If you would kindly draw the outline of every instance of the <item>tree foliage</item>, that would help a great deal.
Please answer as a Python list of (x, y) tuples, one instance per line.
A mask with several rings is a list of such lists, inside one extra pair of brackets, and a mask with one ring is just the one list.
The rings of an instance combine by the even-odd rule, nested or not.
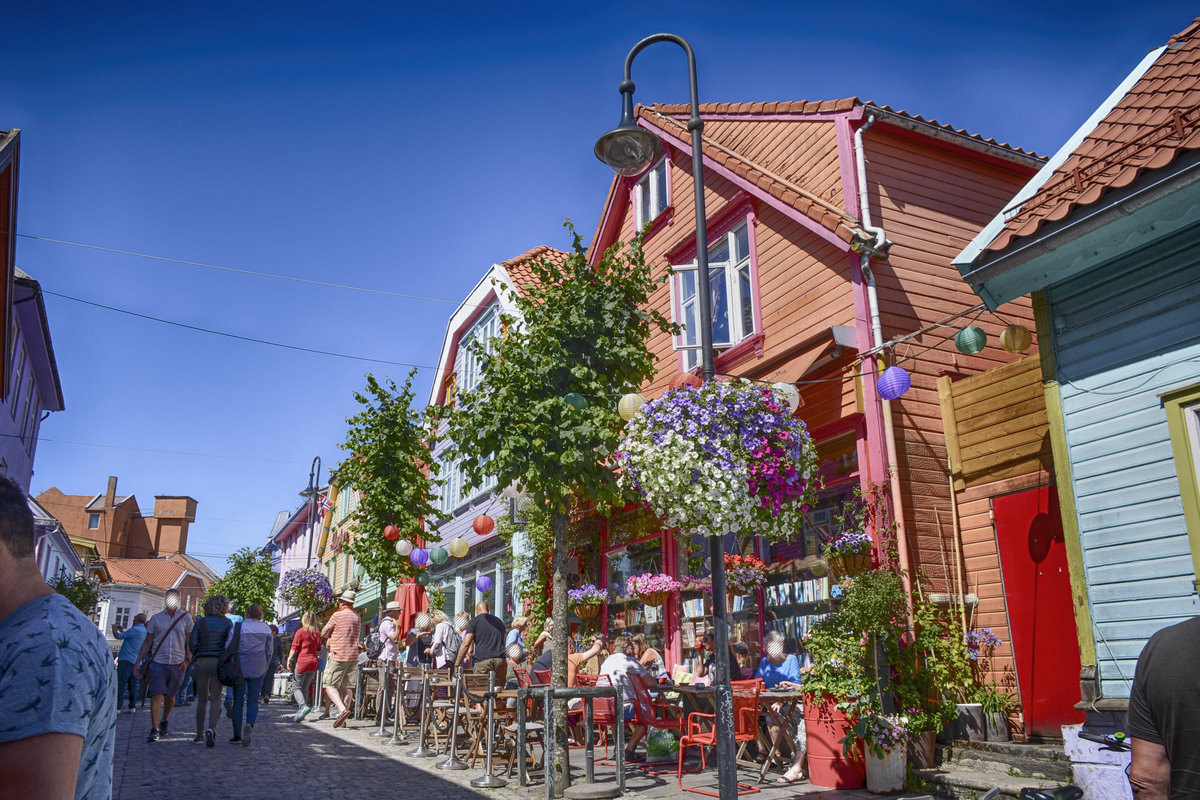
[(260, 548), (244, 547), (232, 554), (227, 561), (228, 566), (223, 577), (211, 585), (207, 596), (222, 594), (238, 604), (239, 611), (242, 615), (251, 604), (260, 604), (263, 608), (265, 621), (274, 621), (275, 615), (274, 599), (278, 577), (272, 568), (270, 556)]
[(106, 597), (101, 591), (99, 581), (82, 575), (62, 576), (53, 582), (46, 581), (56, 592), (65, 597), (80, 611), (87, 616), (91, 617), (96, 610), (100, 602)]
[[(646, 342), (657, 331), (673, 333), (677, 329), (666, 317), (650, 308), (650, 295), (669, 275), (654, 276), (645, 261), (640, 234), (629, 245), (614, 244), (591, 266), (581, 239), (568, 220), (574, 250), (563, 259), (543, 257), (530, 265), (536, 281), (523, 287), (502, 286), (519, 314), (501, 316), (505, 335), (491, 342), (492, 354), (487, 358), (482, 343), (476, 343), (476, 353), (483, 361), (481, 381), (473, 390), (460, 392), (450, 416), (451, 455), (460, 456), (467, 487), (481, 485), (486, 473), (503, 486), (518, 482), (535, 507), (548, 511), (553, 539), (553, 616), (556, 631), (567, 631), (567, 537), (571, 510), (596, 508), (600, 514), (628, 500), (616, 482), (611, 456), (618, 448), (624, 424), (615, 407), (621, 394), (635, 390), (654, 375), (654, 361)], [(553, 682), (562, 687), (566, 669), (566, 635), (553, 637)], [(565, 710), (560, 708), (555, 733), (559, 753), (567, 752)], [(553, 766), (556, 794), (570, 781), (558, 758)], [(567, 394), (581, 395), (587, 403), (568, 403)]]
[(398, 554), (393, 543), (384, 537), (383, 530), (389, 524), (396, 526), (402, 538), (412, 539), (423, 536), (424, 521), (438, 513), (432, 504), (433, 489), (437, 484), (437, 465), (431, 455), (435, 433), (426, 416), (412, 407), (414, 369), (400, 388), (390, 379), (382, 383), (368, 374), (365, 392), (355, 392), (355, 399), (361, 407), (359, 413), (347, 419), (349, 427), (342, 449), (351, 454), (335, 468), (332, 479), (345, 490), (357, 490), (361, 498), (353, 519), (353, 533), (345, 547), (368, 576), (381, 583), (415, 576), (419, 570), (409, 559)]

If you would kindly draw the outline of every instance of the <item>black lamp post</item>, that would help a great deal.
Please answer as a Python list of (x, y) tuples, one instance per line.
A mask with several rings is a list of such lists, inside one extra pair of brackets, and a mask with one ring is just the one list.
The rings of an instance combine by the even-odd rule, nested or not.
[[(649, 45), (659, 42), (672, 42), (680, 46), (687, 55), (690, 86), (690, 116), (687, 127), (691, 134), (693, 179), (695, 200), (699, 332), (702, 376), (705, 381), (713, 380), (715, 372), (712, 339), (711, 301), (702, 156), (702, 121), (699, 110), (695, 56), (689, 43), (678, 35), (661, 33), (646, 37), (632, 48), (625, 60), (623, 80), (618, 88), (622, 96), (622, 116), (618, 127), (601, 136), (595, 146), (595, 154), (619, 175), (629, 177), (639, 174), (654, 163), (663, 151), (663, 143), (657, 135), (637, 125), (634, 117), (633, 96), (635, 86), (631, 78), (631, 65), (637, 54)], [(734, 800), (737, 796), (737, 783), (732, 696), (729, 671), (728, 618), (726, 598), (723, 535), (709, 536), (709, 552), (712, 572), (713, 616), (715, 640), (715, 698), (717, 745), (718, 787), (721, 800)]]
[(309, 503), (309, 531), (308, 554), (305, 568), (311, 568), (314, 535), (312, 529), (315, 513), (315, 507), (320, 481), (321, 459), (317, 455), (310, 466), (310, 474), (307, 488), (301, 492), (300, 496), (306, 498)]

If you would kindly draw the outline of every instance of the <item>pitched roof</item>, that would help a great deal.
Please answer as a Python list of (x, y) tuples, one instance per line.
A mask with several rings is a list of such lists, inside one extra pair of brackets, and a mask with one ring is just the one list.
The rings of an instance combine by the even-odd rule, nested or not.
[(1146, 172), (1169, 167), (1182, 152), (1200, 149), (1200, 17), (1182, 31), (1170, 39), (1148, 66), (1143, 62), (1131, 77), (1137, 78), (1127, 90), (1110, 98), (1108, 111), (1097, 121), (1093, 116), (1051, 163), (1035, 192), (1018, 194), (1019, 202), (1006, 212), (1004, 224), (981, 252), (1005, 251), (1015, 240), (1036, 234), (1045, 224), (1062, 220), (1079, 208), (1094, 205), (1111, 190), (1127, 186)]
[(185, 572), (198, 573), (205, 583), (209, 583), (208, 576), (197, 570), (189, 560), (173, 555), (167, 558), (148, 559), (107, 558), (102, 560), (108, 568), (113, 583), (146, 586), (164, 591), (176, 585)]
[(561, 265), (569, 257), (568, 253), (543, 245), (539, 245), (531, 250), (499, 264), (509, 276), (514, 284), (513, 288), (519, 293), (525, 295), (525, 286), (532, 285), (536, 286), (539, 282), (532, 269), (532, 265), (543, 258), (548, 259), (553, 263)]

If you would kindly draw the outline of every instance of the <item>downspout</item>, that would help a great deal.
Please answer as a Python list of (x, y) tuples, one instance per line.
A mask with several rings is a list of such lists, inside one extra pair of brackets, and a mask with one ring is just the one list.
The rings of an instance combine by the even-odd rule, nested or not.
[[(883, 342), (876, 283), (870, 262), (872, 251), (885, 251), (887, 240), (883, 228), (873, 226), (870, 213), (862, 135), (876, 122), (875, 114), (869, 114), (865, 123), (855, 131), (855, 157), (862, 230), (875, 236), (874, 246), (864, 248), (860, 258), (860, 266), (867, 288), (867, 299), (871, 325), (872, 357), (877, 370)], [(880, 398), (876, 389), (875, 398), (881, 405), (890, 489), (896, 533), (899, 564), (906, 597), (911, 597), (912, 579), (907, 534), (904, 521), (895, 437), (890, 401)], [(912, 624), (911, 605), (909, 601), (909, 628)]]

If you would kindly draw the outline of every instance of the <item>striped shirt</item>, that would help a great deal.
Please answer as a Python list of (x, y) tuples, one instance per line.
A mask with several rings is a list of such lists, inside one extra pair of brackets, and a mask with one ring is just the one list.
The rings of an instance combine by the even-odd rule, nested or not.
[(322, 637), (326, 640), (331, 659), (339, 662), (356, 661), (358, 657), (358, 641), (361, 629), (361, 621), (358, 614), (351, 609), (344, 608), (334, 613), (321, 632)]

